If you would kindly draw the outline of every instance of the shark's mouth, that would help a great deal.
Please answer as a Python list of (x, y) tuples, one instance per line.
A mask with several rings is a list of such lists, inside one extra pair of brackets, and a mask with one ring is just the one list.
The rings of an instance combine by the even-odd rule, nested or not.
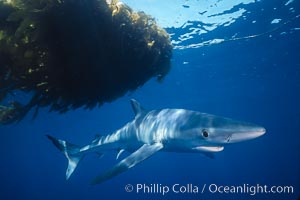
[(200, 146), (193, 148), (194, 150), (206, 152), (218, 152), (223, 151), (224, 147), (222, 146)]

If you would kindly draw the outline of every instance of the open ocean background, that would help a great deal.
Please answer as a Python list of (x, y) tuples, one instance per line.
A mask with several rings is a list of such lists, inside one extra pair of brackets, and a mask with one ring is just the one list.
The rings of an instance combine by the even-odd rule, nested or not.
[[(296, 200), (300, 195), (300, 29), (300, 5), (298, 0), (246, 1), (238, 0), (230, 1), (220, 0), (216, 1), (208, 0), (125, 0), (135, 10), (142, 10), (154, 16), (163, 27), (171, 34), (175, 48), (170, 72), (162, 83), (151, 80), (138, 90), (102, 107), (88, 111), (79, 109), (63, 115), (48, 112), (47, 108), (42, 110), (36, 120), (32, 120), (30, 114), (18, 124), (0, 126), (0, 200), (6, 200), (91, 199), (220, 199), (247, 199)], [(44, 135), (49, 134), (83, 146), (91, 142), (96, 134), (108, 135), (134, 118), (129, 101), (132, 97), (136, 99), (147, 109), (176, 108), (190, 109), (252, 122), (264, 126), (268, 132), (263, 136), (254, 140), (226, 146), (223, 152), (217, 153), (214, 160), (198, 154), (159, 153), (126, 172), (100, 185), (92, 186), (88, 183), (92, 178), (114, 165), (116, 152), (110, 152), (100, 159), (94, 153), (84, 158), (69, 181), (65, 181), (66, 159)], [(253, 196), (249, 194), (212, 194), (207, 191), (201, 194), (202, 184), (241, 185), (294, 186), (293, 194), (257, 194)], [(191, 184), (199, 186), (199, 194), (186, 193), (182, 194), (169, 193), (164, 196), (156, 194), (127, 193), (123, 188), (128, 184), (145, 184), (159, 184), (171, 186), (176, 183), (182, 185)], [(26, 94), (19, 94), (24, 99), (28, 98)]]

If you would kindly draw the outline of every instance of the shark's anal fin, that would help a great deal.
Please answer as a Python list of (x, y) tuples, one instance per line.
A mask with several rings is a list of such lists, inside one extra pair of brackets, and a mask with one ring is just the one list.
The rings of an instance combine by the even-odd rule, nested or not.
[(163, 145), (160, 143), (155, 143), (151, 145), (145, 144), (136, 151), (126, 158), (121, 161), (116, 165), (105, 173), (98, 176), (93, 180), (92, 180), (91, 184), (95, 185), (107, 180), (119, 174), (128, 170), (128, 169), (133, 167), (144, 160), (148, 158), (163, 148)]

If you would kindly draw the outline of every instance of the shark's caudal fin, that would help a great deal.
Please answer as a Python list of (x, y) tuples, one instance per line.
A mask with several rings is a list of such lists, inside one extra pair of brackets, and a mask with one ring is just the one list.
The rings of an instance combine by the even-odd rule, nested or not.
[(63, 140), (61, 140), (49, 135), (46, 135), (59, 150), (65, 155), (68, 160), (68, 166), (66, 172), (66, 179), (68, 180), (76, 168), (78, 164), (83, 157), (83, 154), (79, 152), (79, 147), (73, 144), (67, 142)]

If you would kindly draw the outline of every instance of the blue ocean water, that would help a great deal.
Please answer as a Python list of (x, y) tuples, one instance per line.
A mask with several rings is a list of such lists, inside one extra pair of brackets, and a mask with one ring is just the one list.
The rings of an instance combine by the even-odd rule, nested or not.
[[(29, 199), (33, 200), (48, 199), (197, 199), (276, 199), (284, 200), (297, 199), (300, 195), (300, 64), (299, 60), (300, 38), (300, 23), (299, 10), (300, 6), (298, 1), (250, 1), (237, 3), (229, 9), (221, 3), (226, 4), (226, 1), (207, 2), (207, 12), (223, 5), (225, 8), (217, 14), (208, 14), (206, 19), (218, 18), (218, 20), (229, 18), (223, 22), (198, 20), (192, 19), (180, 25), (181, 18), (174, 17), (175, 24), (164, 28), (171, 34), (175, 46), (171, 71), (162, 83), (151, 80), (138, 90), (102, 107), (88, 111), (79, 109), (63, 115), (48, 113), (48, 109), (43, 109), (36, 120), (32, 120), (30, 114), (20, 123), (0, 127), (1, 138), (0, 143), (0, 199)], [(111, 133), (133, 119), (134, 115), (129, 102), (130, 98), (136, 98), (146, 109), (181, 108), (200, 111), (247, 121), (262, 125), (268, 130), (265, 135), (254, 140), (228, 146), (213, 159), (197, 154), (159, 153), (126, 172), (100, 185), (92, 186), (88, 183), (92, 178), (116, 164), (116, 152), (107, 153), (102, 159), (92, 154), (83, 159), (69, 181), (65, 181), (66, 159), (44, 135), (49, 134), (65, 139), (75, 144), (82, 145), (89, 144), (96, 134), (104, 135)], [(221, 193), (208, 190), (209, 185), (213, 191), (215, 185), (222, 186), (280, 186), (293, 186), (293, 192), (261, 193)], [(199, 192), (170, 192), (164, 195), (160, 192), (125, 192), (125, 186), (129, 184), (144, 184), (151, 187), (156, 185), (160, 188), (167, 186), (171, 188), (175, 183), (181, 186), (199, 186)], [(206, 15), (200, 6), (195, 8), (200, 1), (177, 1), (182, 13), (199, 9), (199, 16)], [(157, 5), (155, 13), (165, 11)], [(132, 7), (135, 1), (127, 1)], [(206, 184), (205, 192), (201, 191)], [(163, 24), (163, 19), (157, 18)], [(22, 98), (27, 98), (24, 93)]]

